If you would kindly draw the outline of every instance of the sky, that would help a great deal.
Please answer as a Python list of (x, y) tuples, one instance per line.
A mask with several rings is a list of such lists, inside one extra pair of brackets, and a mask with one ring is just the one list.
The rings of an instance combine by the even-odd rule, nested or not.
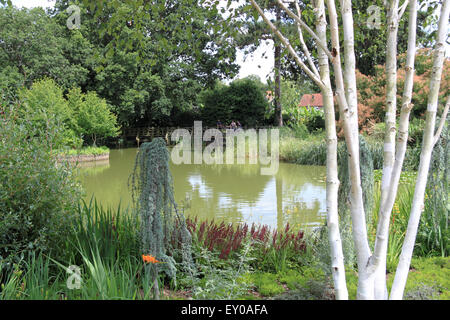
[[(237, 78), (243, 78), (250, 75), (258, 75), (264, 83), (268, 76), (273, 79), (274, 53), (273, 42), (270, 40), (266, 42), (263, 42), (253, 54), (245, 56), (243, 50), (238, 50), (237, 55), (237, 62), (241, 67)], [(23, 6), (29, 8), (40, 6), (45, 7), (53, 7), (55, 0), (12, 0), (13, 5), (19, 8)], [(446, 44), (446, 56), (450, 57), (450, 45)], [(261, 57), (264, 52), (267, 58)], [(240, 3), (243, 0), (239, 0)]]

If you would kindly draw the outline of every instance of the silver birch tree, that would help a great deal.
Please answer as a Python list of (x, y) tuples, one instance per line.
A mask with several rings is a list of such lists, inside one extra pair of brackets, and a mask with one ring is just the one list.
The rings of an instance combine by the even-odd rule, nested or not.
[[(399, 9), (399, 0), (390, 0), (388, 8), (388, 31), (386, 73), (387, 77), (386, 110), (386, 125), (382, 185), (382, 192), (374, 253), (372, 254), (368, 240), (362, 193), (359, 157), (358, 119), (353, 20), (350, 0), (340, 0), (340, 5), (344, 38), (344, 67), (342, 67), (338, 20), (338, 15), (334, 0), (327, 0), (332, 50), (327, 49), (325, 9), (323, 0), (313, 1), (317, 17), (315, 33), (301, 18), (301, 13), (296, 4), (297, 14), (291, 11), (281, 0), (277, 0), (278, 5), (298, 24), (301, 48), (307, 58), (310, 68), (301, 60), (286, 37), (273, 25), (259, 6), (254, 0), (249, 1), (287, 49), (289, 53), (304, 72), (320, 87), (324, 100), (327, 140), (327, 222), (331, 251), (333, 280), (338, 299), (348, 299), (348, 294), (346, 289), (341, 240), (339, 233), (337, 206), (337, 192), (338, 186), (336, 152), (337, 144), (334, 114), (333, 91), (330, 84), (329, 61), (333, 66), (336, 87), (334, 94), (337, 98), (340, 116), (343, 121), (344, 136), (348, 152), (349, 176), (351, 182), (350, 197), (350, 210), (352, 219), (353, 237), (357, 256), (358, 270), (358, 284), (357, 299), (388, 299), (385, 278), (389, 223), (390, 216), (395, 199), (406, 150), (413, 83), (416, 39), (417, 0), (406, 0)], [(444, 110), (438, 130), (434, 132), (439, 90), (444, 57), (444, 45), (448, 24), (450, 1), (444, 1), (442, 6), (435, 49), (432, 79), (430, 81), (430, 89), (420, 164), (408, 227), (390, 298), (401, 299), (406, 281), (423, 204), (426, 183), (433, 147), (437, 140), (446, 117), (450, 103), (450, 98)], [(410, 6), (406, 74), (398, 130), (397, 145), (395, 141), (397, 129), (396, 109), (397, 43), (398, 23), (408, 5)], [(302, 30), (308, 33), (315, 41), (318, 48), (319, 76), (312, 64), (311, 55), (303, 41)]]

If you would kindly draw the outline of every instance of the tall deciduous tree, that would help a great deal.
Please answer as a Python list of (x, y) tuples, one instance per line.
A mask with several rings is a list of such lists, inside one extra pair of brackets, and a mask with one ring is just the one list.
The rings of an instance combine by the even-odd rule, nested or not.
[[(69, 88), (75, 85), (79, 85), (87, 79), (88, 71), (84, 66), (78, 63), (74, 63), (68, 59), (67, 53), (70, 49), (68, 39), (64, 37), (65, 29), (55, 21), (41, 8), (25, 9), (18, 9), (14, 7), (0, 8), (0, 69), (11, 68), (13, 71), (19, 73), (22, 79), (22, 83), (29, 87), (36, 80), (46, 77), (52, 78), (60, 85), (64, 88)], [(81, 46), (76, 46), (77, 50), (83, 49)]]

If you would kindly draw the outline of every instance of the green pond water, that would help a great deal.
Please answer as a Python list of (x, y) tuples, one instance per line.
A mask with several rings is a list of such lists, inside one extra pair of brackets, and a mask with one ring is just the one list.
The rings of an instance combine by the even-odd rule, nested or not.
[[(268, 225), (273, 228), (284, 228), (287, 222), (295, 229), (302, 229), (322, 225), (326, 218), (326, 204), (325, 167), (315, 166), (303, 166), (285, 163), (280, 163), (277, 175), (260, 175), (260, 165), (250, 164), (220, 165), (206, 165), (186, 164), (176, 165), (171, 163), (170, 167), (174, 182), (175, 198), (179, 207), (183, 209), (186, 216), (191, 217), (197, 216), (199, 220), (212, 220), (239, 223), (260, 223)], [(111, 150), (109, 161), (79, 164), (79, 178), (86, 192), (85, 199), (89, 200), (93, 195), (102, 206), (117, 208), (120, 202), (122, 207), (131, 206), (131, 194), (128, 184), (128, 179), (133, 169), (135, 159), (137, 152), (137, 148)]]

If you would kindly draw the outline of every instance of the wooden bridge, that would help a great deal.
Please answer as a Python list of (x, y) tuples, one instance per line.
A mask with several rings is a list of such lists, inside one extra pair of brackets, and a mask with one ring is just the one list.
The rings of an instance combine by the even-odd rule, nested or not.
[[(123, 141), (127, 143), (136, 142), (138, 145), (144, 142), (148, 142), (155, 138), (160, 137), (164, 138), (168, 144), (171, 144), (171, 136), (173, 132), (177, 129), (184, 129), (188, 131), (192, 136), (194, 129), (193, 125), (192, 127), (146, 127), (128, 128), (123, 130), (121, 137)], [(202, 136), (206, 130), (211, 129), (218, 129), (215, 127), (202, 127)], [(220, 130), (225, 136), (226, 132), (226, 128), (220, 129)], [(261, 129), (263, 128), (267, 129), (271, 127), (259, 127), (251, 129)], [(245, 129), (249, 129), (251, 128), (243, 128)]]
[[(178, 129), (184, 129), (188, 131), (192, 135), (195, 127), (140, 127), (136, 128), (130, 128), (124, 129), (121, 136), (123, 141), (128, 143), (136, 141), (138, 145), (142, 143), (150, 141), (158, 137), (164, 138), (166, 140), (167, 144), (171, 144), (171, 136), (174, 131)], [(209, 127), (202, 127), (202, 134), (207, 130), (213, 128)], [(224, 134), (226, 130), (222, 130)]]

